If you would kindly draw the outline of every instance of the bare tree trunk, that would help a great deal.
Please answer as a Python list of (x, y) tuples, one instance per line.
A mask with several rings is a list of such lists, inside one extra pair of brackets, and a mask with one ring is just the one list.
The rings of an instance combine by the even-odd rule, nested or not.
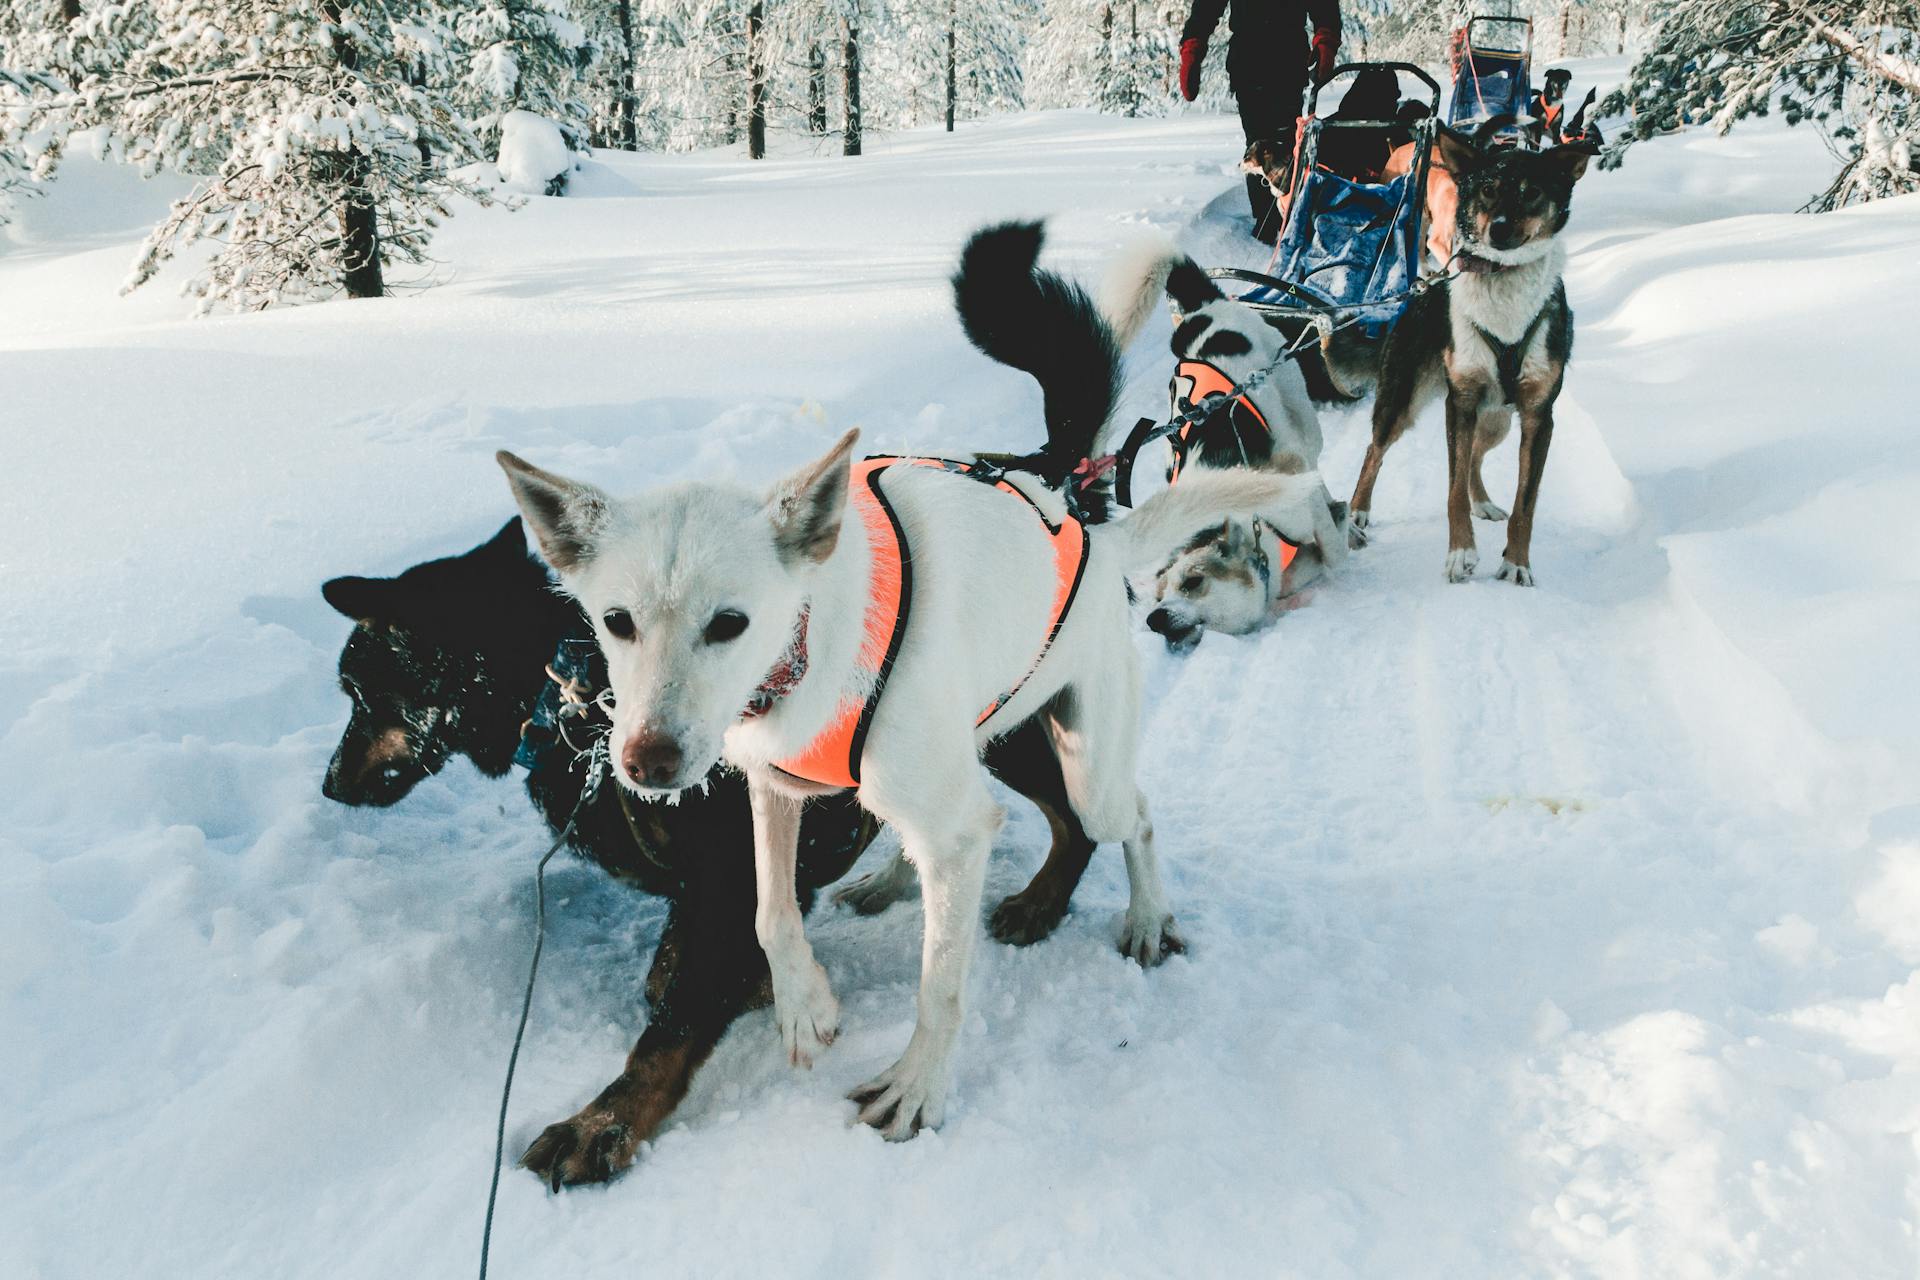
[(617, 99), (617, 128), (620, 149), (637, 151), (636, 53), (634, 45), (632, 11), (632, 0), (618, 0), (617, 13), (622, 47), (617, 63), (621, 79)]
[(859, 9), (856, 3), (847, 17), (844, 50), (845, 121), (843, 135), (843, 153), (849, 156), (862, 155), (862, 135), (860, 69), (861, 46), (860, 42)]
[[(370, 156), (351, 148), (325, 164), (316, 166), (316, 176), (337, 181), (343, 189), (340, 219), (342, 243), (343, 284), (349, 298), (381, 297), (385, 293), (378, 233), (378, 209), (370, 188), (372, 164)], [(344, 0), (324, 0), (322, 14), (333, 28), (332, 45), (338, 63), (351, 72), (359, 67), (359, 50), (342, 23)]]
[(823, 136), (827, 130), (827, 64), (825, 47), (816, 37), (810, 44), (808, 59), (808, 119), (810, 133)]
[[(428, 80), (425, 58), (417, 55), (408, 69), (408, 80), (411, 87), (424, 88)], [(417, 140), (416, 146), (422, 171), (432, 170), (433, 156), (430, 144), (423, 136)]]
[(1626, 52), (1628, 28), (1628, 17), (1626, 8), (1623, 6), (1620, 11), (1617, 33), (1616, 54), (1622, 55)]
[(378, 234), (377, 209), (368, 186), (371, 168), (371, 159), (358, 151), (351, 151), (342, 159), (342, 168), (346, 176), (347, 194), (341, 216), (343, 247), (344, 286), (349, 297), (359, 298), (380, 297), (385, 293)]
[(738, 34), (732, 10), (724, 10), (718, 19), (723, 40), (722, 66), (725, 72), (725, 85), (726, 99), (723, 144), (730, 146), (739, 141), (742, 103), (737, 91), (739, 66), (738, 51), (735, 38)]
[(748, 106), (748, 146), (750, 159), (764, 158), (766, 147), (766, 83), (762, 29), (764, 18), (764, 0), (753, 0), (748, 10), (747, 21)]
[(1571, 0), (1561, 0), (1559, 12), (1559, 36), (1557, 57), (1564, 60), (1570, 56), (1570, 39), (1573, 5)]
[(69, 25), (79, 19), (82, 15), (81, 0), (62, 0), (59, 12), (64, 23)]
[(1103, 4), (1100, 13), (1100, 26), (1102, 46), (1102, 73), (1097, 85), (1097, 109), (1104, 111), (1111, 110), (1114, 73), (1112, 45), (1114, 22), (1111, 4)]
[(949, 0), (949, 6), (946, 36), (946, 96), (945, 127), (947, 132), (954, 132), (957, 98), (957, 70), (956, 47), (957, 0)]

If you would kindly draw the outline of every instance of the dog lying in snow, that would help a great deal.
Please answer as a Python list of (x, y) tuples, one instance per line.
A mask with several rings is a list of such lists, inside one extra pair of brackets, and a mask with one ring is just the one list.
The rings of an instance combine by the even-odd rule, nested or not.
[(1327, 355), (1343, 382), (1375, 381), (1372, 438), (1349, 505), (1356, 546), (1364, 542), (1374, 488), (1385, 453), (1432, 400), (1445, 397), (1449, 464), (1447, 578), (1455, 583), (1469, 579), (1478, 565), (1471, 518), (1499, 521), (1508, 515), (1488, 497), (1481, 471), (1484, 455), (1508, 436), (1516, 410), (1521, 422), (1518, 486), (1499, 578), (1531, 586), (1530, 545), (1539, 487), (1553, 428), (1553, 412), (1573, 343), (1573, 319), (1561, 279), (1566, 253), (1557, 238), (1568, 222), (1573, 187), (1586, 170), (1593, 148), (1587, 141), (1538, 152), (1487, 145), (1513, 118), (1501, 115), (1484, 123), (1471, 140), (1446, 129), (1438, 134), (1438, 153), (1458, 188), (1451, 251), (1461, 275), (1414, 299), (1384, 342), (1369, 341), (1351, 329), (1336, 336)]
[[(335, 609), (357, 623), (339, 657), (339, 680), (353, 707), (322, 784), (328, 798), (354, 806), (392, 806), (459, 754), (493, 778), (507, 773), (559, 642), (593, 635), (577, 605), (554, 592), (546, 567), (530, 555), (518, 517), (489, 541), (459, 556), (425, 562), (393, 578), (342, 577), (326, 582), (322, 594)], [(580, 812), (570, 846), (621, 880), (672, 902), (645, 985), (650, 1018), (617, 1078), (576, 1115), (546, 1128), (520, 1162), (552, 1187), (604, 1181), (625, 1168), (684, 1098), (693, 1075), (737, 1016), (770, 1001), (768, 965), (754, 932), (753, 825), (745, 780), (730, 770), (715, 770), (676, 804), (654, 803), (608, 785)], [(1067, 801), (1063, 774), (1039, 723), (1029, 722), (991, 744), (985, 760), (995, 774), (1042, 809), (1056, 837), (1045, 865), (1026, 889), (1000, 903), (991, 921), (995, 937), (1020, 944), (1046, 937), (1061, 919), (1094, 848)], [(844, 876), (879, 828), (848, 793), (817, 798), (802, 812), (794, 886), (796, 911), (807, 911), (818, 889)], [(531, 796), (554, 831), (575, 811), (586, 769), (569, 749), (541, 753), (525, 781)]]
[[(985, 229), (969, 241), (955, 283), (956, 308), (969, 337), (986, 355), (1031, 374), (1041, 384), (1048, 408), (1048, 451), (1061, 475), (1097, 451), (1097, 429), (1054, 412), (1055, 404), (1071, 404), (1097, 341), (1124, 350), (1166, 295), (1178, 315), (1171, 347), (1180, 362), (1171, 394), (1176, 413), (1272, 364), (1282, 350), (1280, 336), (1252, 310), (1225, 297), (1200, 268), (1166, 241), (1146, 239), (1116, 259), (1104, 283), (1099, 307), (1050, 272), (1035, 269), (1043, 231), (1038, 224), (1018, 223)], [(1148, 623), (1176, 653), (1191, 650), (1209, 629), (1235, 635), (1254, 632), (1345, 556), (1348, 542), (1342, 506), (1330, 498), (1316, 471), (1322, 446), (1318, 416), (1300, 365), (1288, 361), (1261, 385), (1179, 436), (1169, 482), (1198, 470), (1243, 468), (1301, 477), (1289, 500), (1253, 514), (1220, 513), (1173, 550), (1157, 570)]]
[[(911, 460), (853, 464), (853, 432), (764, 495), (729, 486), (686, 483), (623, 501), (501, 453), (512, 490), (548, 562), (591, 619), (609, 664), (617, 780), (636, 795), (658, 799), (699, 783), (723, 759), (744, 773), (755, 820), (756, 932), (770, 965), (776, 1020), (789, 1061), (805, 1066), (835, 1038), (840, 1014), (824, 970), (813, 957), (796, 904), (796, 834), (807, 798), (852, 788), (862, 807), (895, 828), (922, 883), (925, 920), (918, 1023), (902, 1058), (852, 1094), (861, 1120), (900, 1140), (943, 1118), (988, 854), (1000, 817), (977, 761), (991, 739), (1037, 717), (1058, 756), (1072, 810), (1091, 839), (1122, 841), (1132, 893), (1125, 919), (1126, 949), (1151, 962), (1180, 945), (1156, 863), (1152, 825), (1134, 778), (1139, 685), (1127, 617), (1126, 570), (1177, 545), (1213, 513), (1269, 508), (1300, 482), (1270, 473), (1232, 472), (1198, 478), (1152, 500), (1124, 522), (1081, 529), (1038, 497)], [(1078, 568), (1069, 574), (1060, 549), (1080, 529)]]

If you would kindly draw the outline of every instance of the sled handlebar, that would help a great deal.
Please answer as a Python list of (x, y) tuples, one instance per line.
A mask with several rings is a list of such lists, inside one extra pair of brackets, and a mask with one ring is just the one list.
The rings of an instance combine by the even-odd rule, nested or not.
[(1324, 81), (1313, 86), (1309, 97), (1307, 113), (1310, 118), (1318, 115), (1318, 99), (1323, 88), (1342, 77), (1373, 69), (1383, 69), (1412, 75), (1425, 85), (1430, 94), (1429, 108), (1432, 115), (1437, 118), (1442, 94), (1441, 85), (1419, 65), (1398, 61), (1380, 62), (1364, 61), (1338, 64)]

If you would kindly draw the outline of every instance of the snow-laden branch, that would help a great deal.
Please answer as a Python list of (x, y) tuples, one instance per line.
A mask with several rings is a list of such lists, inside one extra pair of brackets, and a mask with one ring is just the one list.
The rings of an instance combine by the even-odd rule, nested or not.
[(1849, 56), (1853, 61), (1870, 72), (1894, 83), (1915, 94), (1920, 95), (1920, 65), (1875, 45), (1851, 32), (1833, 26), (1812, 15), (1807, 15), (1812, 33)]

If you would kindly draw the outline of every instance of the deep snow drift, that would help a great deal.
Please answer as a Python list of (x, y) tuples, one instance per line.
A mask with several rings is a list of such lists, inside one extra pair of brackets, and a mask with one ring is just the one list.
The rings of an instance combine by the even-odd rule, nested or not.
[[(1912, 1276), (1920, 1175), (1920, 692), (1911, 658), (1920, 617), (1920, 435), (1913, 432), (1906, 318), (1920, 281), (1920, 200), (1816, 219), (1791, 215), (1828, 164), (1815, 135), (1765, 128), (1652, 142), (1577, 193), (1569, 287), (1581, 328), (1539, 514), (1536, 590), (1444, 583), (1440, 429), (1429, 420), (1392, 453), (1377, 493), (1374, 546), (1269, 634), (1168, 660), (1148, 635), (1147, 785), (1190, 955), (1143, 974), (1109, 943), (1125, 891), (1117, 851), (1103, 849), (1058, 936), (1032, 949), (981, 948), (947, 1127), (899, 1147), (849, 1124), (841, 1093), (893, 1059), (911, 1028), (918, 906), (868, 921), (822, 910), (808, 927), (846, 1008), (842, 1038), (809, 1075), (787, 1070), (766, 1014), (738, 1025), (663, 1138), (614, 1186), (552, 1197), (514, 1170), (504, 1181), (495, 1275)], [(327, 575), (387, 571), (473, 544), (510, 514), (495, 447), (620, 487), (691, 475), (768, 480), (858, 422), (874, 448), (1023, 447), (1038, 438), (1038, 393), (966, 347), (943, 287), (963, 235), (989, 218), (1053, 213), (1053, 260), (1088, 273), (1141, 225), (1182, 232), (1208, 261), (1261, 262), (1203, 208), (1238, 209), (1235, 123), (1044, 114), (889, 139), (866, 158), (597, 157), (572, 178), (577, 197), (461, 214), (445, 228), (431, 292), (196, 322), (165, 287), (114, 297), (147, 215), (171, 193), (79, 159), (0, 252), (0, 421), (9, 478), (0, 584), (0, 1275), (462, 1277), (474, 1267), (498, 1086), (530, 944), (530, 871), (545, 836), (518, 786), (456, 765), (393, 811), (350, 811), (321, 800), (318, 779), (347, 709), (331, 673), (346, 627), (317, 596)], [(555, 864), (556, 915), (508, 1131), (512, 1151), (606, 1083), (638, 1030), (643, 963), (663, 913), (580, 863)], [(988, 892), (1017, 888), (1045, 848), (1045, 824), (1015, 799)], [(1164, 320), (1136, 348), (1128, 415), (1164, 405)], [(1359, 413), (1328, 419), (1331, 485), (1350, 485), (1366, 429)], [(1488, 467), (1498, 495), (1512, 476), (1512, 444)]]

